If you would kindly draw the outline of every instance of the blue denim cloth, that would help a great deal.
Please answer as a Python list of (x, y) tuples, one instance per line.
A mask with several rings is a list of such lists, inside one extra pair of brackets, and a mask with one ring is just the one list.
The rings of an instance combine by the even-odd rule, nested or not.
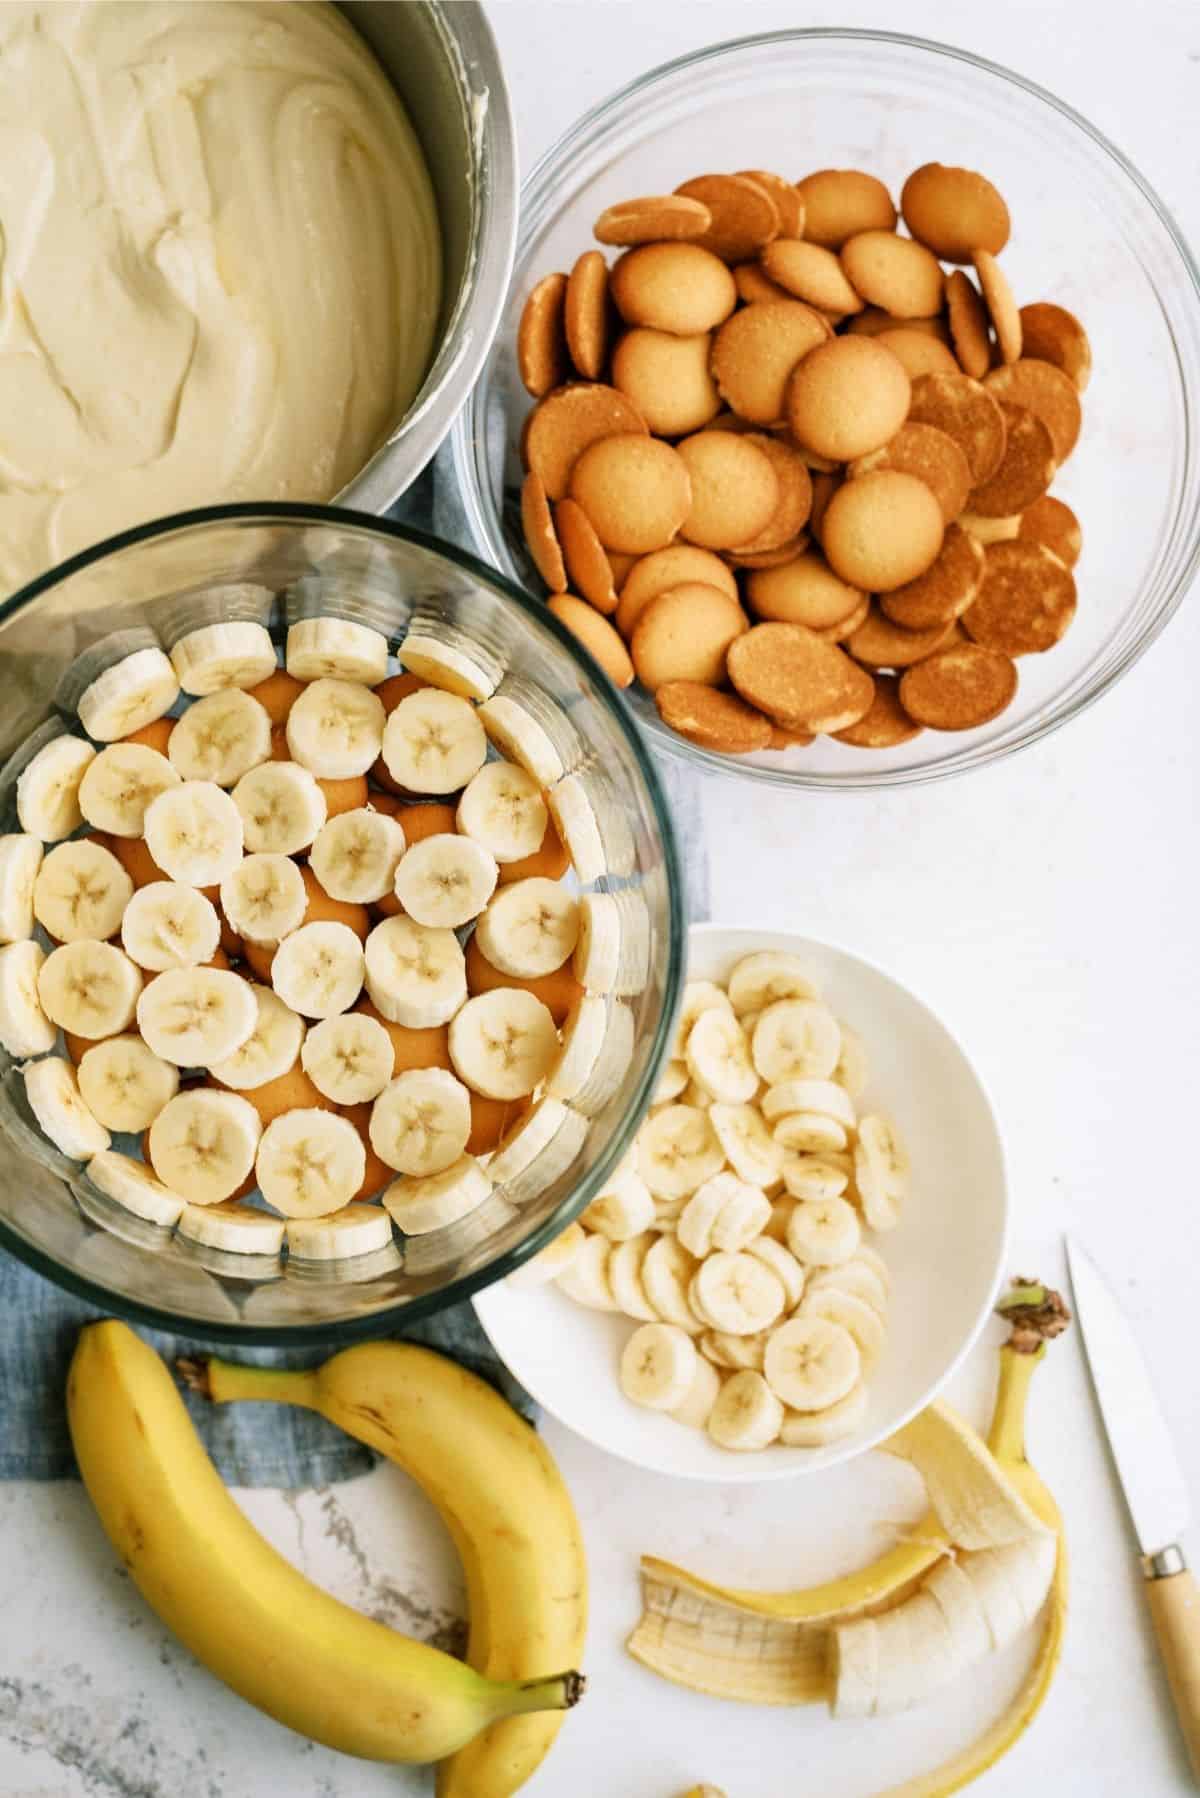
[[(68, 1364), (80, 1326), (102, 1315), (0, 1251), (0, 1479), (54, 1479), (73, 1476), (74, 1466), (63, 1405)], [(375, 1461), (372, 1453), (317, 1416), (287, 1407), (237, 1405), (219, 1408), (188, 1398), (195, 1420), (225, 1480), (236, 1485), (294, 1488), (328, 1483), (366, 1473)], [(537, 1414), (531, 1400), (500, 1363), (467, 1303), (450, 1309), (403, 1332), (404, 1339), (418, 1341), (451, 1355), (498, 1387), (529, 1418)], [(693, 919), (708, 916), (708, 871), (696, 777), (677, 763), (662, 760), (658, 764), (672, 803)], [(437, 479), (436, 464), (392, 510), (393, 517), (459, 542), (469, 541), (452, 486)], [(265, 1365), (312, 1366), (325, 1358), (327, 1350), (237, 1350), (237, 1358)], [(169, 1360), (194, 1348), (185, 1339), (152, 1332), (142, 1333)]]

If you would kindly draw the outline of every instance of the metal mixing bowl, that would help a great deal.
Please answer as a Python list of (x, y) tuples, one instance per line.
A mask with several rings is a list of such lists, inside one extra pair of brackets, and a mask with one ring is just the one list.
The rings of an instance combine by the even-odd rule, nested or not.
[(412, 405), (358, 476), (336, 498), (360, 511), (383, 512), (403, 493), (438, 448), (477, 377), (499, 323), (512, 266), (517, 222), (519, 188), (515, 128), (496, 44), (482, 6), (471, 0), (346, 0), (339, 8), (370, 48), (403, 100), (424, 152), (435, 192), (443, 242), (444, 278), (437, 354)]

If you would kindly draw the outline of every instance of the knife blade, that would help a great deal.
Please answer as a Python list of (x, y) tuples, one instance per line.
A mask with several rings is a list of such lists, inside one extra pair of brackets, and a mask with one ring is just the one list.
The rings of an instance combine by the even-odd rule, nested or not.
[(1068, 1240), (1067, 1253), (1076, 1311), (1091, 1376), (1117, 1473), (1143, 1556), (1151, 1557), (1176, 1542), (1191, 1518), (1191, 1500), (1154, 1385), (1129, 1321), (1092, 1260), (1077, 1242)]
[(1189, 1570), (1177, 1539), (1192, 1515), (1190, 1498), (1153, 1382), (1128, 1319), (1089, 1256), (1077, 1243), (1067, 1240), (1067, 1254), (1076, 1313), (1093, 1384), (1117, 1474), (1140, 1547), (1147, 1600), (1195, 1781), (1200, 1786), (1200, 1587)]

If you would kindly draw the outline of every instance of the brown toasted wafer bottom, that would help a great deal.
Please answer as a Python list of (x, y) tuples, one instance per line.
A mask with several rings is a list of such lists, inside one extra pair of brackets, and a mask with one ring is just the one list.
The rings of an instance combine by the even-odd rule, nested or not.
[(959, 445), (937, 426), (919, 422), (906, 422), (887, 444), (850, 464), (848, 472), (852, 479), (878, 468), (894, 469), (913, 475), (929, 487), (938, 501), (944, 521), (949, 523), (963, 511), (971, 486), (971, 473), (965, 456)]
[(980, 383), (964, 375), (933, 374), (917, 377), (913, 385), (908, 420), (931, 424), (953, 438), (966, 456), (973, 483), (977, 486), (988, 480), (999, 466), (1004, 454), (1005, 440), (1004, 419), (996, 400)]
[(955, 523), (947, 528), (941, 553), (931, 568), (908, 585), (881, 596), (880, 607), (887, 618), (908, 630), (921, 630), (947, 623), (963, 614), (975, 598), (984, 568), (984, 549), (976, 538)]
[(904, 711), (916, 722), (944, 732), (976, 728), (1001, 715), (1016, 694), (1018, 679), (1016, 667), (1008, 657), (973, 643), (954, 644), (910, 668), (900, 678), (899, 699)]
[(698, 745), (725, 753), (745, 753), (769, 747), (772, 729), (770, 722), (764, 715), (735, 696), (699, 683), (681, 681), (667, 683), (658, 689), (655, 700), (660, 716), (668, 726)]
[(1006, 441), (1002, 460), (990, 479), (973, 490), (968, 502), (970, 512), (987, 517), (1008, 517), (1021, 511), (1046, 492), (1053, 478), (1056, 466), (1051, 436), (1045, 423), (1027, 408), (1001, 400), (1000, 407), (1006, 426)]
[(952, 620), (943, 621), (921, 630), (908, 630), (895, 623), (876, 608), (872, 608), (864, 622), (847, 640), (848, 652), (871, 670), (909, 667), (941, 647), (947, 637)]
[(972, 640), (1009, 656), (1043, 652), (1055, 646), (1069, 627), (1076, 610), (1076, 584), (1070, 571), (1046, 545), (1019, 540), (994, 544), (986, 551), (984, 572), (977, 597), (963, 617), (963, 625)]
[(1056, 555), (1069, 568), (1074, 568), (1082, 552), (1082, 534), (1078, 518), (1069, 506), (1052, 495), (1047, 495), (1036, 501), (1022, 514), (1017, 535), (1020, 539), (1042, 543)]
[(729, 677), (741, 697), (785, 726), (814, 731), (833, 731), (851, 725), (869, 709), (875, 693), (871, 677), (835, 645), (824, 641), (804, 626), (768, 622), (754, 627), (730, 644), (727, 661)]
[(919, 734), (922, 727), (911, 719), (899, 702), (899, 676), (879, 673), (875, 679), (875, 695), (871, 708), (856, 724), (836, 733), (838, 740), (856, 747), (878, 749), (893, 747), (909, 740)]

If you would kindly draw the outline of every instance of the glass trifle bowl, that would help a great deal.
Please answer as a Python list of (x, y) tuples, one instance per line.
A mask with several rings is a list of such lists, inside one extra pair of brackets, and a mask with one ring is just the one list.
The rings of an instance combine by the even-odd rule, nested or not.
[(881, 177), (896, 199), (908, 173), (930, 160), (977, 169), (993, 180), (1009, 204), (1013, 229), (1001, 261), (1019, 303), (1053, 301), (1081, 318), (1094, 350), (1081, 439), (1052, 487), (1081, 520), (1084, 548), (1077, 570), (1078, 610), (1067, 636), (1046, 654), (1021, 656), (1017, 698), (989, 725), (956, 733), (928, 730), (896, 748), (866, 751), (820, 736), (809, 746), (732, 756), (697, 747), (663, 725), (650, 695), (634, 685), (626, 699), (655, 745), (713, 771), (802, 788), (867, 788), (915, 783), (985, 765), (1037, 741), (1098, 699), (1154, 641), (1182, 599), (1200, 564), (1200, 460), (1194, 423), (1200, 399), (1200, 278), (1192, 254), (1159, 198), (1118, 149), (1063, 101), (1005, 68), (945, 45), (868, 30), (786, 31), (713, 46), (652, 71), (593, 108), (541, 159), (524, 186), (514, 276), (504, 317), (480, 379), (456, 425), (451, 442), (472, 532), (481, 555), (534, 591), (542, 591), (523, 539), (519, 505), (521, 428), (533, 404), (516, 371), (516, 334), (523, 307), (536, 281), (595, 247), (593, 224), (607, 205), (646, 194), (667, 194), (693, 176), (759, 168), (795, 179), (821, 168), (859, 168)]
[[(21, 771), (46, 742), (62, 733), (84, 734), (74, 706), (88, 684), (139, 649), (166, 651), (201, 626), (237, 620), (263, 625), (282, 654), (289, 625), (306, 618), (333, 617), (372, 627), (388, 639), (390, 671), (405, 638), (416, 633), (458, 650), (490, 689), (539, 723), (595, 830), (591, 863), (566, 877), (583, 891), (611, 896), (605, 912), (619, 927), (604, 995), (605, 1031), (594, 1069), (543, 1146), (469, 1214), (432, 1231), (394, 1237), (368, 1254), (328, 1260), (210, 1248), (121, 1207), (41, 1131), (28, 1103), (20, 1060), (0, 1051), (0, 1246), (79, 1296), (138, 1321), (210, 1339), (245, 1343), (346, 1340), (400, 1326), (464, 1298), (536, 1253), (583, 1208), (630, 1146), (667, 1054), (684, 958), (684, 923), (677, 855), (664, 795), (635, 723), (556, 619), (508, 581), (434, 538), (344, 509), (249, 503), (181, 514), (116, 537), (36, 580), (0, 608), (0, 832), (17, 832), (16, 787)], [(113, 1148), (136, 1158), (139, 1144), (114, 1135)]]

